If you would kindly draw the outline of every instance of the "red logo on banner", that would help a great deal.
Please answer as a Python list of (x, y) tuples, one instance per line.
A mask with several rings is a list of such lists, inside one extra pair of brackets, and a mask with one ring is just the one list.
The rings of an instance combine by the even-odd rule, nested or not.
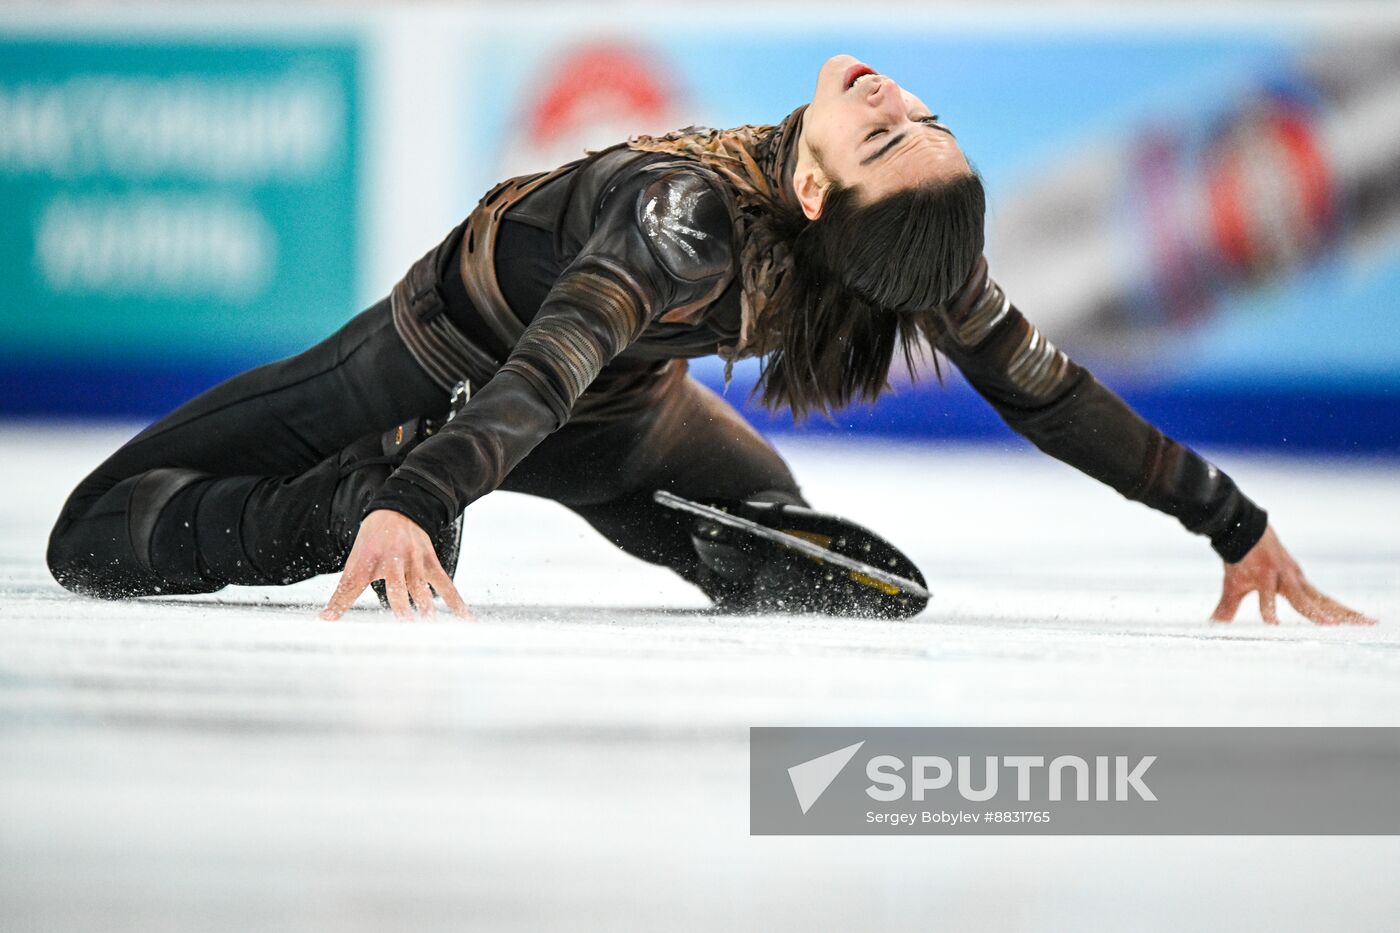
[(520, 129), (506, 141), (501, 158), (501, 174), (506, 175), (549, 169), (583, 155), (585, 150), (603, 148), (639, 133), (660, 133), (694, 121), (679, 116), (679, 97), (669, 68), (656, 56), (631, 44), (605, 42), (573, 47), (554, 59), (528, 90), (511, 125)]

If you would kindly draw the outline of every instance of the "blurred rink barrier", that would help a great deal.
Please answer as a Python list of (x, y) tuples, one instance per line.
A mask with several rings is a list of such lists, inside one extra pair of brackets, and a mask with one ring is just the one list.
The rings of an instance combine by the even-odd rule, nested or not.
[[(989, 188), (988, 260), (1012, 299), (1048, 336), (1173, 435), (1198, 443), (1361, 454), (1400, 454), (1400, 12), (1380, 5), (1196, 6), (1175, 14), (1146, 5), (900, 6), (878, 3), (849, 8), (713, 4), (698, 21), (692, 7), (465, 4), (183, 6), (121, 4), (0, 9), (0, 416), (152, 416), (240, 369), (303, 349), (376, 300), (502, 176), (546, 168), (642, 131), (777, 120), (809, 97), (816, 69), (827, 55), (847, 50), (921, 95), (956, 132)], [(954, 372), (940, 386), (928, 370), (917, 382), (900, 373), (893, 394), (805, 429), (901, 437), (1007, 439), (1011, 435)], [(745, 404), (756, 367), (740, 365), (727, 397)], [(722, 365), (712, 360), (692, 364), (697, 376), (722, 389)], [(747, 406), (756, 423), (773, 430), (790, 423)]]

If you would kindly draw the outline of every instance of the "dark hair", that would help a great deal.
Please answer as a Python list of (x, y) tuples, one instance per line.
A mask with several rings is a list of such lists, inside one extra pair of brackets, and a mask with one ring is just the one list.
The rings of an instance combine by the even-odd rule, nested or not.
[(809, 222), (802, 215), (775, 214), (775, 222), (791, 242), (792, 264), (773, 299), (781, 309), (756, 388), (767, 408), (789, 407), (798, 421), (814, 410), (825, 415), (856, 400), (874, 401), (888, 385), (888, 374), (897, 348), (912, 371), (919, 348), (918, 337), (929, 329), (931, 315), (963, 285), (982, 252), (985, 194), (980, 177), (974, 172), (906, 189), (869, 204), (859, 205), (855, 189), (834, 185), (828, 190), (819, 219)]

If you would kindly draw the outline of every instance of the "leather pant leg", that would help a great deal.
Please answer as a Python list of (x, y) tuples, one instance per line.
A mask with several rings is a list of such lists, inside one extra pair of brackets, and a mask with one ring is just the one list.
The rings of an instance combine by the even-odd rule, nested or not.
[[(288, 583), (286, 560), (265, 553), (261, 562), (247, 559), (266, 549), (265, 542), (312, 539), (324, 521), (336, 492), (341, 452), (352, 443), (414, 417), (444, 409), (447, 400), (407, 352), (394, 329), (387, 299), (359, 315), (330, 337), (301, 354), (245, 372), (205, 392), (147, 428), (113, 454), (77, 486), (62, 509), (49, 541), (48, 564), (57, 581), (71, 590), (107, 598), (214, 591), (229, 583)], [(321, 556), (293, 578), (309, 575), (326, 564)]]
[(553, 499), (571, 508), (616, 546), (643, 560), (668, 567), (697, 585), (705, 577), (690, 536), (691, 520), (652, 501), (653, 492), (662, 488), (689, 499), (763, 499), (806, 505), (789, 467), (775, 450), (727, 401), (685, 374), (683, 365), (643, 409), (627, 417), (582, 423), (571, 422), (547, 439), (519, 464), (501, 488)]

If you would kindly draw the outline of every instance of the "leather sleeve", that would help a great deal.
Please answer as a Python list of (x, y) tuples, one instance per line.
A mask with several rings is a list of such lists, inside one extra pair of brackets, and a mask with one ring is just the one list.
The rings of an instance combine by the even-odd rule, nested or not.
[(1110, 486), (1124, 496), (1175, 517), (1190, 531), (1207, 536), (1216, 552), (1227, 562), (1238, 562), (1264, 534), (1268, 514), (1243, 495), (1231, 478), (1191, 449), (1170, 438), (1141, 418), (1122, 400), (1050, 343), (1022, 316), (988, 274), (984, 258), (962, 290), (950, 300), (944, 319), (936, 328), (935, 344), (1010, 426), (1044, 452)]
[(454, 519), (468, 504), (495, 488), (538, 443), (566, 422), (575, 403), (609, 361), (636, 339), (649, 322), (672, 308), (700, 299), (732, 271), (732, 232), (727, 204), (706, 175), (686, 169), (648, 170), (643, 168), (618, 181), (601, 199), (593, 233), (563, 273), (496, 375), (477, 389), (463, 411), (411, 453), (368, 508), (397, 510), (430, 531)]

